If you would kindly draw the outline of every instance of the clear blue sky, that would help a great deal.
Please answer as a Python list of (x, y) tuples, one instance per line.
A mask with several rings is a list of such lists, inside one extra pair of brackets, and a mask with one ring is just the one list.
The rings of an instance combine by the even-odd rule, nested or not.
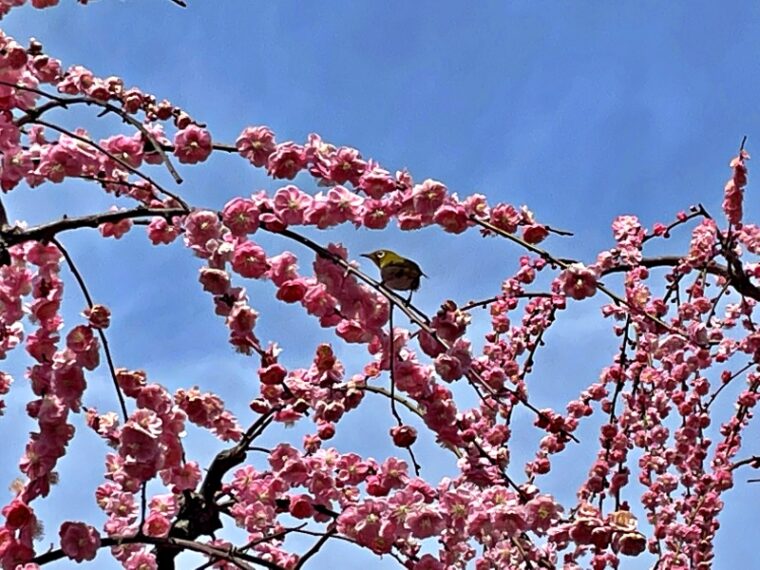
[[(746, 133), (750, 152), (760, 138), (757, 97), (760, 87), (760, 7), (754, 3), (668, 2), (476, 2), (270, 2), (190, 0), (183, 11), (167, 0), (99, 1), (85, 7), (68, 0), (58, 7), (40, 12), (27, 7), (13, 11), (1, 26), (23, 44), (33, 35), (66, 66), (81, 63), (101, 75), (113, 75), (184, 107), (195, 118), (208, 124), (217, 140), (232, 142), (245, 125), (268, 124), (281, 140), (303, 141), (311, 131), (334, 143), (354, 146), (392, 170), (407, 166), (416, 179), (437, 178), (462, 195), (480, 191), (493, 200), (529, 205), (541, 221), (577, 232), (571, 240), (554, 238), (548, 243), (555, 253), (589, 260), (611, 244), (610, 222), (618, 213), (638, 214), (646, 224), (673, 219), (675, 212), (699, 201), (718, 214), (729, 159)], [(195, 385), (222, 393), (244, 423), (252, 419), (245, 406), (255, 386), (256, 362), (234, 354), (226, 344), (224, 327), (197, 283), (198, 262), (179, 246), (152, 248), (138, 230), (116, 243), (84, 231), (64, 237), (97, 299), (113, 307), (112, 343), (118, 365), (147, 369), (149, 377), (173, 388)], [(457, 240), (434, 229), (409, 234), (357, 232), (345, 227), (319, 238), (345, 242), (353, 255), (385, 245), (417, 259), (430, 277), (417, 299), (431, 313), (445, 297), (461, 301), (493, 295), (520, 253), (506, 242), (482, 241), (475, 232)], [(592, 302), (568, 310), (539, 360), (531, 389), (537, 406), (560, 406), (594, 380), (615, 351), (615, 341)], [(56, 520), (94, 516), (92, 488), (101, 478), (102, 464), (88, 465), (88, 448), (100, 459), (102, 444), (87, 432), (61, 464), (62, 481), (51, 499), (36, 505), (42, 516), (51, 518), (43, 544), (57, 540)], [(10, 218), (39, 223), (59, 216), (105, 210), (111, 203), (95, 188), (69, 184), (17, 190), (4, 198)], [(192, 204), (220, 207), (229, 197), (278, 186), (233, 157), (223, 157), (199, 168), (184, 168), (183, 193)], [(262, 311), (260, 338), (282, 343), (288, 366), (307, 366), (314, 341), (325, 337), (316, 325), (305, 323), (297, 307), (272, 307), (269, 284), (247, 284), (255, 306)], [(729, 493), (717, 544), (718, 568), (749, 567), (755, 559), (751, 529), (759, 526), (755, 489), (738, 476), (738, 488)], [(355, 449), (382, 459), (393, 452), (386, 435), (391, 419), (384, 407), (370, 419), (366, 409), (346, 420), (348, 430), (333, 442), (342, 451)], [(0, 426), (4, 441), (0, 481), (10, 481), (30, 423), (19, 409), (27, 394), (16, 388)], [(428, 478), (453, 473), (452, 461), (428, 442), (420, 442)], [(88, 403), (105, 410), (116, 405), (107, 378), (101, 370), (92, 375)], [(567, 500), (584, 476), (567, 456), (561, 483), (548, 490)], [(189, 428), (190, 455), (203, 461), (221, 448), (214, 440)], [(350, 566), (393, 568), (396, 564), (351, 548)], [(326, 548), (310, 568), (331, 568), (346, 551), (339, 545)], [(534, 438), (527, 417), (512, 452), (524, 459)], [(336, 344), (350, 371), (361, 367), (367, 355)], [(76, 322), (82, 299), (72, 285), (67, 294), (69, 324)], [(751, 169), (747, 219), (760, 218)], [(580, 457), (591, 458), (596, 435), (591, 422)], [(24, 361), (11, 358), (7, 367), (22, 385)], [(266, 237), (270, 254), (294, 246)], [(306, 271), (312, 259), (305, 250), (294, 249)], [(623, 569), (648, 567), (644, 559), (624, 562)], [(305, 429), (284, 432), (296, 444)], [(97, 135), (113, 131), (86, 120)], [(485, 330), (482, 317), (473, 332)], [(101, 556), (93, 567), (107, 567)]]

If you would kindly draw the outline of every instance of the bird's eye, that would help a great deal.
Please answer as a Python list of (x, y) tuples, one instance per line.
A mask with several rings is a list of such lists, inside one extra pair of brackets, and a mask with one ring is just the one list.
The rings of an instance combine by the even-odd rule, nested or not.
[(377, 255), (378, 259), (382, 259), (385, 255), (385, 252), (381, 251), (377, 253)]

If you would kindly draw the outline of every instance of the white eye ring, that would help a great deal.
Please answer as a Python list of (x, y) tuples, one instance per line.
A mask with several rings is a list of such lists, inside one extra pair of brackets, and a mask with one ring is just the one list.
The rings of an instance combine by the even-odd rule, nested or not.
[(377, 257), (380, 259), (384, 257), (385, 256), (385, 252), (381, 251), (379, 253), (378, 251)]

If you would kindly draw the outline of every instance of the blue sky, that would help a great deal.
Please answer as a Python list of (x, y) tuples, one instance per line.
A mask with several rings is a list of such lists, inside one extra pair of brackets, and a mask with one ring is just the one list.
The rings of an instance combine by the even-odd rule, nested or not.
[[(313, 131), (332, 143), (353, 146), (391, 170), (407, 166), (416, 179), (437, 178), (462, 195), (480, 191), (492, 200), (528, 205), (541, 221), (576, 232), (573, 239), (552, 238), (548, 245), (556, 254), (589, 260), (611, 244), (610, 221), (621, 212), (639, 215), (646, 224), (671, 220), (676, 212), (700, 201), (717, 215), (730, 159), (745, 133), (750, 153), (759, 137), (757, 95), (760, 85), (760, 6), (750, 3), (671, 2), (589, 3), (521, 2), (270, 2), (190, 0), (184, 11), (167, 0), (97, 1), (86, 7), (67, 0), (58, 7), (40, 12), (27, 7), (13, 11), (1, 28), (24, 44), (33, 36), (66, 65), (82, 64), (100, 75), (114, 75), (185, 108), (193, 117), (208, 124), (217, 140), (232, 142), (245, 125), (268, 124), (281, 140), (303, 141)], [(197, 283), (198, 262), (179, 246), (152, 248), (138, 230), (116, 243), (84, 231), (64, 237), (96, 297), (115, 312), (110, 336), (118, 365), (146, 369), (150, 377), (172, 388), (195, 385), (221, 393), (245, 422), (257, 363), (234, 354), (226, 344), (224, 327)], [(430, 314), (446, 298), (464, 301), (493, 295), (520, 253), (506, 242), (480, 239), (475, 231), (456, 239), (437, 230), (375, 233), (342, 228), (318, 238), (345, 242), (352, 254), (387, 246), (418, 260), (429, 276), (416, 300)], [(536, 404), (560, 406), (592, 382), (617, 348), (593, 301), (570, 308), (540, 358), (530, 387)], [(280, 187), (234, 157), (220, 157), (199, 168), (183, 168), (183, 194), (191, 204), (220, 207), (232, 196)], [(245, 283), (261, 315), (260, 337), (281, 342), (288, 366), (307, 366), (314, 343), (325, 337), (316, 324), (305, 321), (298, 307), (274, 307), (269, 283)], [(35, 223), (109, 208), (110, 200), (83, 184), (16, 190), (4, 199), (10, 217)], [(55, 521), (92, 513), (92, 487), (100, 480), (101, 464), (87, 465), (88, 450), (104, 451), (88, 432), (61, 464), (62, 481), (52, 498), (39, 504), (40, 513)], [(740, 474), (737, 488), (729, 493), (717, 544), (718, 567), (743, 567), (755, 559), (747, 528), (758, 527), (760, 516), (750, 506), (755, 496)], [(390, 414), (359, 411), (333, 443), (342, 451), (355, 449), (382, 459), (393, 452), (386, 436)], [(30, 424), (18, 408), (0, 420), (0, 433), (12, 443), (3, 448), (0, 481), (10, 481)], [(314, 559), (312, 568), (334, 568), (333, 557), (350, 555), (352, 567), (393, 568), (394, 562), (336, 544)], [(420, 441), (430, 479), (454, 472), (451, 460), (428, 441)], [(569, 457), (556, 462), (564, 480), (551, 491), (567, 500), (584, 477)], [(92, 375), (88, 404), (107, 409), (115, 403), (103, 370)], [(197, 459), (210, 458), (221, 446), (191, 428), (187, 443)], [(8, 405), (23, 406), (23, 359), (10, 358), (7, 367), (18, 380)], [(516, 460), (527, 456), (534, 438), (527, 415), (521, 419), (525, 434), (512, 445)], [(366, 354), (336, 343), (336, 350), (355, 371), (366, 361)], [(83, 301), (73, 286), (67, 290), (68, 323), (75, 323)], [(122, 129), (118, 125), (93, 123), (91, 113), (77, 114), (99, 135)], [(580, 457), (592, 458), (596, 423), (591, 421)], [(746, 218), (759, 219), (751, 171)], [(294, 246), (268, 237), (261, 241), (271, 254)], [(274, 434), (299, 443), (303, 429)], [(294, 249), (306, 271), (313, 258), (304, 250)], [(623, 568), (644, 568), (647, 560), (625, 561)], [(44, 543), (56, 540), (55, 523), (50, 522)], [(657, 251), (677, 252), (682, 238)], [(482, 315), (472, 332), (485, 330)], [(473, 402), (462, 388), (463, 405)], [(107, 567), (102, 556), (92, 567)]]

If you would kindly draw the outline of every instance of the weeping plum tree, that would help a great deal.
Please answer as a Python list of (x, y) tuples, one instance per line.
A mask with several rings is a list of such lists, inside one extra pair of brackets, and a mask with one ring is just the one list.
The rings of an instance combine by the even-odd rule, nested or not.
[[(189, 552), (208, 560), (202, 567), (305, 569), (325, 545), (336, 541), (383, 556), (410, 570), (613, 567), (646, 555), (660, 568), (709, 568), (725, 492), (733, 487), (737, 472), (760, 467), (760, 458), (739, 452), (760, 388), (760, 333), (753, 313), (760, 296), (760, 228), (743, 220), (742, 203), (749, 158), (743, 143), (731, 164), (720, 215), (695, 205), (668, 223), (645, 228), (634, 215), (622, 215), (612, 222), (614, 245), (586, 262), (555, 256), (544, 243), (572, 237), (541, 222), (530, 210), (475, 194), (462, 198), (436, 180), (415, 181), (411, 173), (367, 159), (356, 149), (332, 144), (313, 134), (305, 142), (280, 142), (267, 126), (240, 125), (237, 141), (217, 142), (212, 128), (158, 94), (147, 93), (115, 77), (99, 77), (80, 65), (65, 66), (34, 40), (26, 45), (4, 34), (0, 38), (0, 183), (4, 192), (83, 181), (132, 206), (51, 220), (40, 225), (11, 224), (3, 208), (0, 220), (0, 355), (24, 351), (27, 367), (24, 379), (0, 371), (0, 396), (28, 388), (27, 414), (37, 424), (23, 450), (2, 446), (3, 463), (18, 463), (19, 476), (0, 512), (0, 563), (4, 569), (36, 569), (60, 559), (89, 562), (103, 548), (129, 570), (183, 567)], [(137, 231), (158, 248), (171, 244), (177, 255), (201, 259), (199, 282), (235, 350), (229, 358), (249, 359), (256, 380), (240, 389), (250, 408), (236, 418), (212, 386), (167, 386), (152, 379), (150, 371), (120, 366), (118, 347), (108, 343), (111, 316), (106, 299), (92, 299), (86, 279), (64, 245), (67, 233), (96, 227), (103, 239)], [(523, 254), (517, 267), (505, 265), (493, 297), (463, 304), (441, 297), (439, 311), (429, 315), (361, 269), (355, 252), (330, 240), (331, 228), (343, 224), (380, 231), (394, 224), (404, 231), (431, 226), (441, 233), (477, 232)], [(619, 346), (595, 379), (562, 408), (549, 409), (531, 395), (532, 371), (548, 330), (561, 321), (569, 305), (603, 297), (601, 315)], [(298, 367), (285, 367), (277, 344), (256, 335), (257, 307), (245, 291), (251, 280), (267, 281), (276, 302), (291, 304), (334, 336)], [(102, 469), (102, 482), (92, 490), (92, 502), (104, 512), (100, 520), (71, 520), (42, 531), (38, 503), (55, 504), (57, 483), (67, 477), (67, 450), (72, 440), (90, 431), (103, 440), (91, 450), (92, 469)], [(241, 194), (217, 209), (188, 202), (180, 188), (182, 169), (202, 167), (212, 153), (236, 155), (241, 168), (262, 169), (272, 180), (270, 190)], [(349, 412), (371, 424), (378, 409), (367, 395), (386, 400), (397, 456), (381, 461), (329, 445)], [(559, 501), (546, 481), (556, 457), (590, 447), (595, 448), (589, 464), (576, 463), (583, 480), (572, 501)], [(531, 414), (539, 445), (525, 464), (511, 460), (513, 411)], [(191, 423), (219, 438), (212, 461), (202, 465), (187, 452), (183, 438)], [(418, 439), (437, 442), (456, 476), (427, 480)], [(119, 121), (118, 133), (96, 138), (66, 118), (78, 108)], [(261, 436), (278, 424), (308, 424), (310, 436), (269, 447), (258, 446)], [(101, 369), (111, 379), (110, 407), (98, 410), (88, 403), (88, 378)], [(678, 233), (691, 236), (688, 249), (650, 256), (646, 245)], [(79, 291), (81, 318), (63, 322), (63, 288)], [(308, 253), (299, 270), (294, 252), (272, 254), (263, 248), (260, 236)], [(367, 364), (353, 370), (336, 358), (335, 343), (348, 346)], [(475, 343), (470, 329), (477, 308), (489, 331)], [(455, 385), (471, 392), (478, 404), (467, 408), (453, 395)], [(582, 422), (593, 425), (599, 437), (583, 440), (576, 435)], [(247, 537), (236, 543), (227, 538), (235, 526)], [(298, 175), (314, 182), (301, 188), (289, 182)], [(2, 1), (4, 12), (24, 1)], [(604, 284), (617, 273), (621, 287)], [(58, 1), (32, 1), (38, 8)], [(705, 430), (720, 425), (712, 439)]]

